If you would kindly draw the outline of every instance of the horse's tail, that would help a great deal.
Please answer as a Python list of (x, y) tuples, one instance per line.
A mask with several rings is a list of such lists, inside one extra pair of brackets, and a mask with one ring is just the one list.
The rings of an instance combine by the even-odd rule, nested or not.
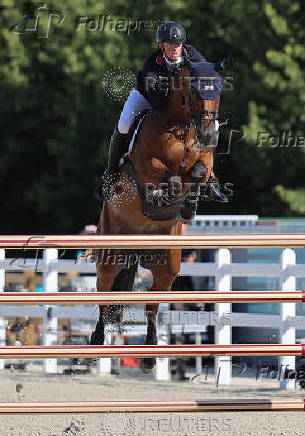
[(127, 268), (122, 269), (116, 277), (111, 289), (113, 291), (118, 292), (122, 292), (124, 291), (129, 292), (133, 290), (133, 286), (135, 278), (138, 268), (138, 263), (134, 264), (134, 265), (127, 269)]

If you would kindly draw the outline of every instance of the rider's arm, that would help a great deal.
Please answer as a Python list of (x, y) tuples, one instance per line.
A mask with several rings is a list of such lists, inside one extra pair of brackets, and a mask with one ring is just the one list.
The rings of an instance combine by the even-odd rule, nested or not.
[(169, 84), (168, 77), (161, 78), (158, 73), (149, 71), (143, 75), (143, 83), (145, 87), (145, 91), (146, 97), (149, 102), (151, 106), (154, 110), (159, 110), (163, 109), (166, 105), (168, 101), (169, 90), (168, 89)]
[(167, 102), (166, 84), (165, 82), (160, 84), (159, 78), (160, 74), (160, 68), (156, 63), (156, 59), (159, 54), (160, 57), (160, 50), (156, 50), (156, 51), (152, 53), (146, 61), (142, 70), (138, 74), (136, 87), (141, 94), (147, 99), (151, 106), (153, 110), (159, 110), (163, 109)]
[(157, 60), (161, 55), (161, 51), (157, 50), (147, 59), (144, 65), (143, 70), (139, 72), (137, 80), (137, 89), (141, 92), (151, 105), (152, 109), (157, 111), (162, 109), (166, 106), (168, 99), (169, 94), (168, 85), (169, 87), (168, 81), (166, 77), (160, 79), (160, 76), (165, 76), (167, 69), (162, 67), (162, 64), (158, 63)]

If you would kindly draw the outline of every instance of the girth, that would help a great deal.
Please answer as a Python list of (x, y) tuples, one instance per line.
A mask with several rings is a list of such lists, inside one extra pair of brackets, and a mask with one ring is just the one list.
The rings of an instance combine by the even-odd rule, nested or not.
[(184, 202), (187, 197), (188, 193), (187, 193), (180, 197), (171, 200), (160, 205), (148, 200), (147, 196), (147, 192), (143, 186), (139, 182), (136, 172), (133, 167), (132, 163), (128, 156), (124, 158), (123, 168), (128, 177), (132, 179), (136, 183), (137, 189), (142, 201), (142, 211), (143, 215), (147, 216), (152, 220), (157, 220), (162, 221), (171, 220), (177, 218), (180, 210)]

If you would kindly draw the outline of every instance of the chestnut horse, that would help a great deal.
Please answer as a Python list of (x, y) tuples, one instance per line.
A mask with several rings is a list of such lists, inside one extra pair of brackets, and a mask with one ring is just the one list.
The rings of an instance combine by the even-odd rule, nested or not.
[[(198, 63), (190, 62), (177, 70), (173, 81), (169, 85), (169, 102), (163, 110), (149, 112), (144, 115), (133, 144), (132, 150), (119, 170), (119, 181), (113, 196), (104, 202), (97, 230), (100, 235), (139, 234), (182, 235), (182, 222), (187, 222), (193, 218), (198, 200), (198, 185), (203, 186), (210, 176), (213, 165), (213, 155), (218, 133), (215, 129), (220, 95), (223, 87), (220, 75), (214, 70), (214, 65), (206, 62)], [(118, 291), (131, 291), (138, 264), (151, 270), (153, 276), (152, 291), (170, 291), (173, 282), (180, 271), (181, 249), (153, 250), (112, 250), (95, 250), (95, 256), (97, 271), (97, 290), (101, 292)], [(104, 330), (106, 323), (120, 322), (123, 307), (101, 305), (99, 320), (91, 337), (91, 345), (102, 345), (104, 341)], [(159, 304), (148, 304), (146, 308), (147, 326), (146, 345), (157, 345), (156, 322)], [(146, 358), (141, 360), (141, 366), (144, 372), (150, 372), (154, 366), (156, 359)], [(132, 256), (134, 261), (130, 262)]]

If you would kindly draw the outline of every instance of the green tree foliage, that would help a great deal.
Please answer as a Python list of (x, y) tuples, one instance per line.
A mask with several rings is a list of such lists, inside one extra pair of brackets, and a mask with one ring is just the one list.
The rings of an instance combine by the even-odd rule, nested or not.
[[(302, 198), (304, 183), (302, 175), (305, 162), (304, 146), (294, 147), (291, 140), (289, 147), (274, 146), (276, 142), (265, 141), (259, 147), (258, 132), (266, 132), (270, 135), (281, 136), (283, 131), (289, 132), (296, 137), (304, 136), (304, 100), (305, 96), (304, 73), (305, 52), (304, 47), (304, 22), (305, 8), (303, 2), (284, 0), (264, 0), (245, 2), (238, 0), (227, 2), (216, 0), (212, 2), (201, 2), (193, 0), (186, 10), (180, 14), (189, 25), (189, 34), (196, 46), (201, 46), (210, 61), (218, 59), (225, 52), (232, 52), (232, 63), (226, 74), (233, 77), (234, 90), (223, 94), (221, 104), (223, 112), (231, 115), (228, 128), (222, 128), (221, 145), (225, 150), (230, 138), (230, 129), (236, 129), (243, 134), (233, 134), (229, 156), (219, 155), (216, 167), (221, 180), (234, 183), (234, 199), (227, 207), (203, 204), (201, 210), (228, 213), (257, 213), (261, 215), (279, 216), (302, 214), (302, 209), (295, 207), (297, 203), (290, 200), (289, 192), (285, 195), (286, 189), (294, 189), (296, 197)], [(193, 14), (194, 9), (199, 13)], [(240, 137), (244, 138), (237, 142)]]
[[(1, 196), (1, 233), (76, 233), (85, 223), (97, 221), (100, 209), (93, 197), (93, 190), (106, 163), (108, 145), (114, 124), (124, 103), (123, 97), (118, 101), (106, 93), (102, 82), (115, 67), (122, 67), (136, 74), (145, 59), (155, 47), (155, 29), (160, 22), (169, 19), (176, 20), (186, 27), (189, 39), (210, 61), (219, 60), (225, 52), (232, 52), (232, 63), (226, 74), (233, 77), (234, 90), (223, 94), (221, 105), (222, 116), (230, 115), (228, 126), (222, 128), (219, 150), (226, 150), (230, 136), (230, 128), (245, 133), (245, 138), (237, 142), (237, 133), (233, 138), (229, 155), (217, 155), (216, 171), (222, 183), (231, 181), (234, 185), (234, 199), (228, 206), (204, 202), (201, 211), (207, 213), (257, 213), (261, 215), (290, 215), (303, 214), (304, 208), (301, 199), (304, 195), (303, 169), (305, 164), (304, 147), (274, 147), (266, 142), (257, 147), (257, 136), (262, 130), (278, 137), (284, 129), (294, 135), (304, 135), (304, 102), (305, 98), (304, 75), (304, 5), (296, 0), (251, 0), (246, 3), (241, 0), (187, 1), (129, 1), (59, 0), (46, 3), (46, 7), (38, 10), (39, 4), (17, 0), (4, 0), (0, 13), (0, 82), (1, 156), (0, 160)], [(102, 29), (101, 15), (109, 24)]]

